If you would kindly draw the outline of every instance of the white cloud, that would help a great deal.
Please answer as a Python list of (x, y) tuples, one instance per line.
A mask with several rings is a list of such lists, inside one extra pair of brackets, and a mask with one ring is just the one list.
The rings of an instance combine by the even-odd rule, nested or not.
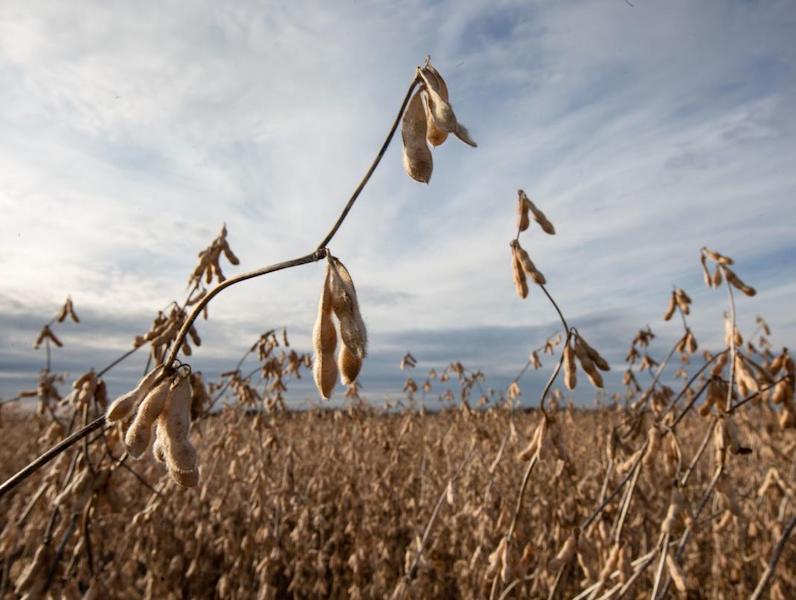
[[(430, 186), (417, 185), (401, 172), (399, 136), (331, 246), (355, 274), (373, 340), (405, 330), (548, 325), (556, 317), (537, 290), (525, 304), (513, 296), (507, 241), (513, 236), (515, 189), (523, 186), (557, 225), (555, 238), (533, 231), (522, 238), (570, 318), (623, 314), (616, 339), (627, 339), (644, 323), (658, 324), (672, 283), (688, 288), (695, 300), (694, 330), (720, 333), (724, 298), (701, 287), (697, 248), (706, 243), (736, 257), (740, 274), (761, 290), (748, 314), (764, 313), (782, 340), (792, 339), (796, 329), (791, 310), (795, 175), (792, 165), (796, 148), (794, 14), (788, 2), (718, 4), (591, 2), (556, 4), (502, 1), (455, 3), (186, 3), (6, 3), (0, 9), (0, 275), (4, 307), (46, 317), (67, 293), (94, 314), (140, 319), (144, 329), (155, 310), (182, 293), (196, 254), (225, 222), (244, 269), (305, 254), (323, 237), (379, 146), (416, 66), (428, 51), (448, 79), (455, 108), (481, 145), (475, 151), (453, 140), (434, 152), (435, 170)], [(237, 355), (261, 330), (279, 323), (296, 331), (295, 342), (307, 344), (322, 268), (310, 265), (234, 288), (210, 308), (225, 348), (201, 349), (215, 357)], [(498, 369), (493, 348), (483, 347), (480, 367)], [(20, 356), (36, 365), (37, 357), (20, 349)]]

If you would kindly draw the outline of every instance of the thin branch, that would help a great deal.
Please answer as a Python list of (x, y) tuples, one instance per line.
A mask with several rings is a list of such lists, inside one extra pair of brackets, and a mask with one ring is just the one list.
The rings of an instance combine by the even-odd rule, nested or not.
[(642, 458), (649, 441), (645, 441), (638, 453), (638, 455), (632, 467), (631, 467), (617, 486), (608, 497), (603, 500), (597, 508), (582, 524), (580, 528), (584, 532), (601, 513), (610, 502), (617, 496), (624, 486), (634, 475), (635, 468)]
[(58, 456), (74, 444), (101, 427), (105, 424), (105, 416), (102, 415), (86, 426), (72, 434), (45, 452), (2, 484), (0, 487), (0, 499), (12, 490), (40, 468)]
[(769, 583), (774, 573), (779, 560), (790, 535), (796, 527), (796, 515), (788, 523), (773, 551), (768, 565), (765, 571), (753, 593), (749, 600), (759, 600)]
[(224, 290), (238, 283), (278, 271), (322, 260), (327, 254), (326, 249), (318, 249), (311, 253), (301, 257), (267, 266), (259, 269), (238, 275), (224, 281), (208, 292), (194, 307), (189, 316), (185, 319), (163, 364), (166, 370), (170, 369), (175, 359), (190, 328), (201, 313), (214, 297)]
[(540, 284), (539, 286), (543, 291), (547, 297), (550, 302), (554, 307), (557, 312), (567, 334), (567, 339), (569, 339), (570, 333), (570, 329), (564, 316), (561, 310), (556, 302), (552, 297), (545, 286)]
[(362, 191), (380, 162), (388, 147), (394, 135), (405, 109), (409, 102), (413, 92), (420, 80), (417, 73), (411, 83), (389, 132), (375, 159), (350, 197), (338, 219), (330, 231), (320, 243), (317, 248), (319, 251), (327, 247), (347, 216), (353, 205)]

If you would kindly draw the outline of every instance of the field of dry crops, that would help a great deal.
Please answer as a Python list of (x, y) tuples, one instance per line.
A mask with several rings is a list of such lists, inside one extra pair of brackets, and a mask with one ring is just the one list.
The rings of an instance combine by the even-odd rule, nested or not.
[[(663, 541), (670, 561), (678, 556), (677, 583), (695, 597), (748, 597), (760, 578), (793, 510), (793, 458), (796, 439), (793, 430), (781, 430), (774, 415), (762, 405), (750, 407), (737, 422), (741, 437), (753, 453), (733, 456), (716, 484), (717, 452), (712, 441), (680, 492), (672, 486), (676, 477), (684, 477), (714, 419), (693, 413), (677, 428), (678, 459), (672, 460), (669, 445), (637, 459), (646, 437), (646, 423), (622, 440), (628, 412), (614, 405), (594, 412), (565, 410), (554, 412), (561, 448), (549, 444), (538, 457), (519, 505), (520, 490), (529, 461), (520, 456), (542, 416), (537, 412), (449, 410), (438, 414), (381, 414), (363, 409), (251, 415), (238, 408), (199, 422), (193, 434), (203, 469), (199, 489), (181, 489), (150, 459), (122, 468), (116, 459), (125, 451), (114, 429), (108, 433), (109, 450), (92, 451), (93, 475), (85, 467), (81, 450), (62, 455), (39, 481), (28, 483), (2, 506), (8, 521), (1, 542), (4, 596), (40, 597), (46, 585), (54, 597), (180, 598), (217, 596), (228, 598), (334, 597), (379, 598), (400, 594), (426, 598), (547, 597), (555, 587), (560, 598), (617, 596), (625, 588), (631, 597), (647, 597), (658, 574)], [(55, 437), (49, 426), (13, 413), (2, 416), (2, 478), (9, 475)], [(773, 598), (791, 598), (796, 592), (796, 552), (785, 549), (771, 592)], [(595, 519), (590, 517), (630, 473), (631, 480)], [(71, 469), (83, 474), (70, 490), (63, 481)], [(662, 587), (671, 573), (665, 566)]]
[[(327, 237), (310, 254), (226, 279), (221, 260), (238, 265), (225, 228), (198, 257), (185, 299), (168, 304), (122, 356), (69, 382), (51, 370), (51, 354), (64, 346), (59, 332), (80, 322), (71, 299), (43, 326), (33, 346), (47, 351), (38, 382), (0, 406), (0, 597), (5, 598), (533, 598), (796, 598), (796, 553), (789, 544), (796, 521), (796, 366), (786, 348), (773, 348), (768, 324), (758, 316), (755, 331), (741, 332), (736, 324), (736, 302), (751, 302), (757, 291), (741, 279), (732, 258), (705, 247), (697, 251), (706, 286), (728, 298), (724, 320), (725, 338), (719, 347), (701, 348), (689, 323), (692, 301), (686, 290), (675, 288), (660, 308), (679, 338), (671, 348), (661, 348), (648, 327), (629, 342), (620, 389), (602, 391), (595, 409), (576, 409), (568, 395), (577, 385), (603, 390), (610, 365), (553, 298), (544, 275), (519, 240), (557, 233), (552, 221), (521, 189), (516, 200), (517, 236), (508, 244), (516, 294), (544, 293), (561, 322), (561, 331), (531, 350), (524, 367), (505, 390), (483, 391), (484, 374), (456, 363), (422, 372), (411, 353), (403, 358), (406, 401), (380, 410), (361, 399), (358, 378), (367, 356), (367, 332), (352, 275), (328, 246), (401, 122), (406, 172), (427, 183), (432, 171), (431, 150), (452, 134), (473, 147), (475, 143), (452, 112), (444, 79), (428, 62), (418, 69), (384, 147)], [(272, 272), (318, 261), (326, 261), (310, 354), (294, 350), (285, 330), (264, 332), (231, 370), (210, 382), (189, 367), (211, 299), (229, 286)], [(290, 412), (283, 399), (291, 380), (310, 370), (321, 398), (329, 398), (340, 381), (346, 386), (346, 409)], [(136, 387), (116, 399), (109, 398), (104, 375), (135, 352), (148, 352), (147, 372)], [(522, 379), (529, 368), (550, 370), (547, 386), (535, 390)], [(444, 410), (429, 415), (416, 398), (421, 392), (428, 398), (438, 395)], [(254, 371), (241, 369), (249, 356), (259, 361)], [(36, 409), (25, 409), (24, 398), (35, 399)]]

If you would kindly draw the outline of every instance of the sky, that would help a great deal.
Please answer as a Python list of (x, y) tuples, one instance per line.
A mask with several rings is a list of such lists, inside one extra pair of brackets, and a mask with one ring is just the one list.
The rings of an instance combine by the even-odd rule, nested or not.
[[(792, 344), (796, 335), (796, 239), (796, 43), (796, 6), (791, 0), (718, 2), (578, 1), (559, 3), (518, 1), (286, 2), (29, 2), (0, 5), (0, 398), (30, 386), (45, 358), (31, 347), (39, 329), (71, 294), (82, 323), (57, 326), (65, 347), (54, 353), (53, 368), (73, 378), (91, 367), (100, 368), (131, 347), (133, 337), (146, 331), (157, 310), (182, 297), (197, 255), (225, 224), (241, 265), (224, 269), (230, 275), (306, 254), (324, 237), (377, 152), (416, 70), (427, 54), (446, 79), (456, 114), (480, 145), (475, 150), (452, 138), (434, 151), (434, 171), (429, 186), (412, 181), (403, 171), (399, 135), (330, 246), (354, 276), (371, 344), (360, 381), (371, 402), (399, 396), (404, 376), (397, 364), (408, 350), (418, 359), (416, 378), (455, 359), (487, 375), (486, 387), (503, 388), (546, 337), (560, 329), (555, 312), (537, 287), (522, 301), (513, 293), (509, 242), (516, 232), (516, 189), (523, 188), (557, 227), (553, 237), (533, 227), (520, 238), (568, 319), (613, 365), (608, 387), (617, 391), (629, 340), (647, 324), (659, 335), (651, 352), (660, 359), (682, 331), (662, 318), (673, 284), (686, 289), (694, 301), (690, 323), (702, 347), (720, 347), (727, 292), (705, 288), (697, 258), (703, 244), (736, 258), (736, 272), (759, 292), (755, 298), (738, 298), (738, 325), (750, 333), (758, 313), (767, 317), (775, 346)], [(210, 377), (230, 368), (263, 331), (285, 325), (297, 350), (309, 351), (324, 265), (312, 264), (236, 285), (210, 304), (210, 321), (199, 323), (204, 342), (190, 362)], [(146, 357), (135, 356), (107, 375), (111, 390), (121, 392), (139, 377)], [(544, 369), (522, 378), (523, 403), (534, 404), (553, 363), (547, 358)], [(318, 397), (306, 379), (293, 389), (296, 401)], [(580, 385), (578, 401), (590, 402), (591, 390)]]

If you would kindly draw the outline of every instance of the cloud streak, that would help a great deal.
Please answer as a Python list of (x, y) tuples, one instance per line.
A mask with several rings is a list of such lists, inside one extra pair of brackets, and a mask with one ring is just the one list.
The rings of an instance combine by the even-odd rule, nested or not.
[[(11, 395), (23, 373), (35, 373), (41, 359), (28, 347), (38, 328), (68, 293), (91, 319), (81, 326), (80, 343), (62, 353), (77, 372), (118, 351), (170, 300), (181, 296), (196, 254), (226, 221), (242, 270), (304, 254), (322, 238), (372, 158), (416, 65), (429, 52), (449, 82), (456, 112), (480, 144), (476, 151), (452, 141), (434, 152), (435, 172), (428, 187), (409, 180), (400, 168), (400, 146), (396, 142), (331, 246), (356, 279), (374, 347), (364, 373), (365, 388), (400, 389), (401, 376), (393, 367), (407, 349), (443, 362), (466, 357), (498, 382), (554, 329), (554, 314), (538, 290), (524, 303), (512, 294), (508, 241), (513, 236), (515, 191), (522, 186), (557, 225), (558, 236), (531, 234), (524, 242), (569, 318), (617, 362), (636, 329), (649, 323), (667, 339), (661, 316), (672, 284), (686, 288), (695, 300), (693, 326), (701, 343), (720, 343), (725, 295), (704, 289), (696, 260), (704, 243), (736, 257), (739, 271), (761, 294), (739, 305), (740, 323), (748, 327), (760, 311), (773, 325), (775, 342), (785, 344), (796, 332), (792, 310), (796, 116), (791, 109), (796, 98), (796, 15), (788, 2), (714, 4), (593, 2), (559, 3), (496, 2), (316, 3), (193, 3), (120, 5), (97, 2), (4, 4), (0, 10), (0, 245), (1, 314), (0, 394)], [(196, 356), (223, 370), (265, 329), (286, 324), (296, 345), (307, 348), (322, 273), (316, 264), (234, 287), (211, 306), (212, 319), (201, 331), (208, 342)]]

